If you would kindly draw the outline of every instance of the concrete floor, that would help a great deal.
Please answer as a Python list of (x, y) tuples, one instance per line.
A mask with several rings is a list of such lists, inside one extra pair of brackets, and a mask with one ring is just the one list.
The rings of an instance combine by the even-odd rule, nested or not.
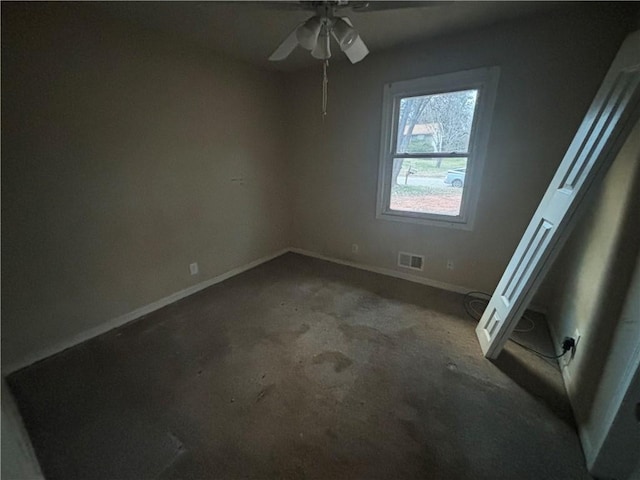
[[(475, 338), (475, 322), (466, 317), (460, 295), (288, 253), (277, 259), (160, 310), (141, 319), (18, 372), (8, 379), (19, 405), (46, 477), (52, 479), (432, 479), (584, 479), (588, 476), (557, 366), (510, 344), (496, 364), (483, 359)], [(523, 341), (549, 342), (543, 322), (538, 319), (535, 331), (521, 336)]]

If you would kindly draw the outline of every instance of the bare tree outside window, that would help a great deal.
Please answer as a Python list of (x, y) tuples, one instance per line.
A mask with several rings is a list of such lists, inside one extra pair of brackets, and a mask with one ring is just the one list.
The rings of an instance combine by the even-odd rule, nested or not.
[[(467, 152), (477, 97), (477, 89), (405, 98), (401, 99), (398, 123), (397, 153), (432, 153), (437, 152), (448, 153), (453, 152), (462, 153)], [(426, 141), (424, 149), (411, 148), (418, 142), (411, 141), (417, 136), (421, 130), (427, 130), (432, 139), (431, 149)], [(397, 184), (397, 177), (403, 165), (403, 158), (394, 164), (392, 177)], [(442, 156), (434, 159), (437, 168), (441, 168), (442, 162)]]

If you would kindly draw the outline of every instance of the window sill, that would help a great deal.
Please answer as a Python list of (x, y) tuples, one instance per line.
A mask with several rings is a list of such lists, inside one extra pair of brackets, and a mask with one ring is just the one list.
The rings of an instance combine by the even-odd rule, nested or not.
[(454, 217), (450, 220), (443, 218), (437, 218), (434, 216), (411, 212), (404, 212), (390, 210), (388, 211), (379, 212), (375, 215), (377, 219), (401, 222), (416, 224), (465, 230), (472, 230), (473, 228), (472, 222), (460, 218)]

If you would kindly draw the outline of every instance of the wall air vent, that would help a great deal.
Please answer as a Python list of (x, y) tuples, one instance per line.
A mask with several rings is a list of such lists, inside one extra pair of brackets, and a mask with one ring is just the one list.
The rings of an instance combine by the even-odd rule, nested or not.
[(415, 270), (423, 271), (424, 256), (414, 254), (405, 252), (399, 252), (398, 257), (398, 266)]

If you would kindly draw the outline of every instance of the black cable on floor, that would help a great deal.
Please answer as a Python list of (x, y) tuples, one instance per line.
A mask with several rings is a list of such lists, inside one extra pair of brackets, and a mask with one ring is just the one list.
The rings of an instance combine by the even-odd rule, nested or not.
[[(472, 308), (471, 303), (474, 301), (479, 301), (483, 303), (485, 308), (492, 296), (484, 292), (478, 291), (472, 291), (465, 294), (464, 299), (464, 306), (466, 311), (469, 316), (477, 321), (481, 320), (481, 315), (476, 310)], [(483, 296), (478, 298), (478, 295)], [(481, 298), (485, 296), (487, 298)]]
[[(472, 318), (477, 321), (480, 321), (482, 314), (473, 307), (473, 303), (481, 303), (484, 310), (489, 302), (491, 295), (485, 292), (477, 291), (472, 291), (465, 294), (463, 303), (466, 313)], [(560, 358), (566, 354), (571, 348), (566, 346), (563, 343), (563, 353), (556, 356), (550, 356), (537, 351), (513, 339), (509, 338), (509, 340), (528, 351), (529, 351), (541, 357), (554, 360)]]
[(553, 356), (546, 355), (539, 352), (515, 340), (511, 339), (509, 339), (509, 340), (523, 348), (541, 357), (549, 359), (558, 359), (564, 356), (569, 350), (570, 349), (564, 349), (563, 353), (559, 355)]

